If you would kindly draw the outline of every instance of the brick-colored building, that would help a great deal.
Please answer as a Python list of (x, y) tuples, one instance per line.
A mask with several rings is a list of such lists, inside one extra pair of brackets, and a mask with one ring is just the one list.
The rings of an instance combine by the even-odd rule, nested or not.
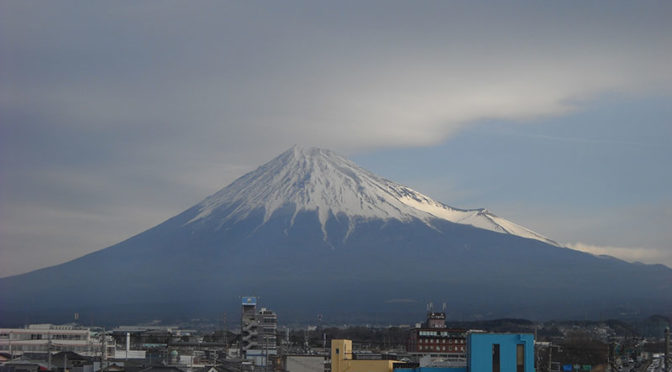
[(407, 351), (414, 354), (442, 354), (436, 356), (442, 356), (462, 358), (466, 355), (466, 329), (461, 329), (447, 328), (445, 324), (446, 317), (444, 313), (440, 312), (428, 312), (426, 321), (420, 328), (416, 328), (411, 331), (407, 346)]

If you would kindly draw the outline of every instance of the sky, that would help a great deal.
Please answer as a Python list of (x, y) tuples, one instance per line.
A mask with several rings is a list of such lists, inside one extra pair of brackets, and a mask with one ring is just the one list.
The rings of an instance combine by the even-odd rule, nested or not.
[(575, 249), (647, 263), (672, 265), (672, 21), (672, 3), (660, 1), (526, 2), (422, 1), (259, 2), (183, 1), (51, 2), (1, 0), (0, 5), (0, 278), (60, 263), (106, 247), (145, 230), (186, 209), (295, 144), (333, 149), (377, 174), (403, 184), (456, 208), (485, 208)]

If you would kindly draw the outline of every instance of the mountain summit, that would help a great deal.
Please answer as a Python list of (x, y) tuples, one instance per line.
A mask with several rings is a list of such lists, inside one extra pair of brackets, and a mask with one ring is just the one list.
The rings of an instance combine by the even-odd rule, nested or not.
[(448, 318), (473, 319), (487, 317), (569, 318), (633, 316), (669, 311), (672, 305), (672, 270), (662, 265), (644, 265), (603, 258), (561, 247), (551, 240), (482, 209), (458, 209), (445, 205), (409, 188), (372, 174), (329, 150), (294, 147), (242, 177), (196, 205), (150, 229), (114, 245), (63, 264), (0, 280), (0, 326), (17, 326), (27, 322), (66, 322), (76, 311), (85, 322), (115, 324), (160, 319), (168, 321), (201, 317), (217, 318), (223, 311), (238, 315), (240, 295), (254, 294), (280, 313), (283, 321), (305, 323), (322, 313), (327, 323), (408, 322), (417, 318), (427, 302), (448, 302)]
[(357, 220), (376, 219), (388, 220), (393, 219), (404, 222), (417, 219), (431, 226), (433, 221), (438, 219), (537, 240), (553, 245), (559, 244), (543, 236), (507, 220), (498, 217), (484, 209), (457, 209), (438, 202), (414, 190), (377, 176), (343, 157), (329, 150), (294, 146), (258, 169), (243, 176), (197, 205), (199, 212), (189, 223), (197, 224), (203, 220), (214, 220), (221, 225), (231, 220), (240, 220), (246, 218), (253, 212), (260, 209), (264, 210), (264, 222), (268, 221), (275, 212), (282, 208), (289, 208), (292, 212), (292, 224), (298, 212), (313, 211), (317, 212), (323, 234), (327, 239), (326, 224), (329, 218), (349, 219), (349, 227), (346, 237), (356, 225)]

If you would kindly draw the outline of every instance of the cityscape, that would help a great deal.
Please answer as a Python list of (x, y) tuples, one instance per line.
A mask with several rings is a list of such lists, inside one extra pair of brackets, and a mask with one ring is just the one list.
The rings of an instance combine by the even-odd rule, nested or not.
[(456, 323), (446, 319), (445, 304), (442, 311), (434, 311), (433, 304), (428, 304), (425, 318), (422, 322), (382, 327), (345, 325), (338, 326), (328, 325), (319, 315), (314, 324), (292, 328), (280, 325), (278, 314), (260, 304), (256, 296), (242, 296), (239, 319), (227, 319), (226, 313), (217, 325), (198, 319), (183, 325), (164, 325), (159, 321), (144, 325), (119, 326), (109, 329), (93, 326), (87, 327), (77, 323), (77, 313), (73, 323), (63, 325), (45, 324), (31, 324), (21, 328), (0, 328), (0, 370), (4, 372), (36, 372), (43, 371), (94, 372), (98, 371), (131, 372), (202, 372), (267, 371), (282, 372), (389, 372), (548, 371), (579, 372), (600, 371), (665, 372), (669, 367), (670, 343), (669, 320), (663, 317), (653, 318), (644, 323), (634, 324), (614, 320), (601, 322), (535, 322), (519, 319), (504, 319), (475, 323)]

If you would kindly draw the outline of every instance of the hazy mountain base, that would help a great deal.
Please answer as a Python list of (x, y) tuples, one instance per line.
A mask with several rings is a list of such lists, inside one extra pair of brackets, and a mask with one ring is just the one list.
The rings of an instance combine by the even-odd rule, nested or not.
[(184, 225), (198, 212), (192, 208), (156, 227), (116, 245), (61, 265), (0, 280), (2, 299), (0, 318), (1, 325), (19, 325), (28, 322), (69, 320), (75, 311), (97, 322), (137, 321), (153, 319), (174, 319), (205, 316), (215, 318), (223, 312), (238, 314), (239, 295), (259, 295), (263, 304), (278, 311), (283, 322), (313, 319), (321, 313), (328, 322), (409, 322), (426, 302), (447, 303), (449, 317), (463, 320), (499, 317), (523, 317), (533, 319), (605, 318), (636, 314), (651, 314), (671, 307), (672, 270), (663, 266), (636, 265), (613, 259), (605, 259), (538, 241), (488, 231), (437, 219), (429, 227), (425, 222), (371, 219), (351, 221), (346, 215), (333, 216), (327, 221), (325, 241), (316, 212), (300, 212), (292, 222), (293, 208), (289, 205), (278, 210), (263, 224), (264, 210), (259, 210), (242, 220), (228, 222), (221, 226), (210, 223)]

